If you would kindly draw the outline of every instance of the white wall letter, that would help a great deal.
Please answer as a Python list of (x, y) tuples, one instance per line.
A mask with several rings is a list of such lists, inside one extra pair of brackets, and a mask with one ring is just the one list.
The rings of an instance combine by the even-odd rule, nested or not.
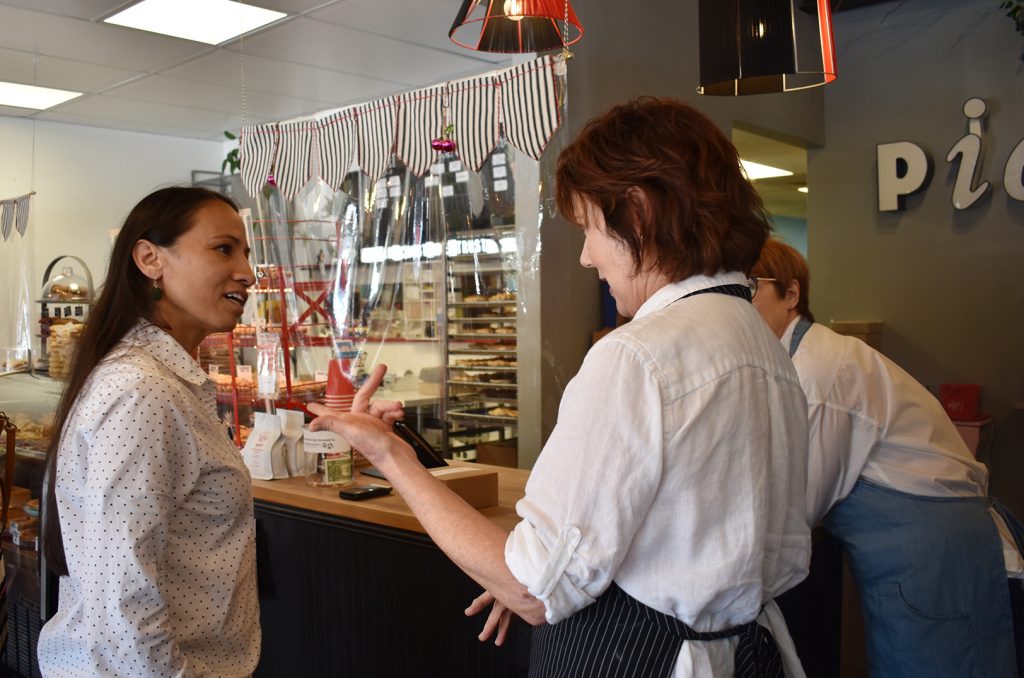
[[(913, 193), (922, 188), (928, 176), (929, 161), (923, 149), (912, 142), (903, 141), (877, 145), (878, 201), (880, 211), (898, 211), (903, 209), (900, 198)], [(900, 174), (900, 162), (905, 165), (905, 172)]]
[(1016, 146), (1010, 155), (1007, 161), (1004, 172), (1004, 187), (1008, 195), (1013, 199), (1019, 201), (1024, 201), (1024, 138)]
[(964, 104), (963, 111), (969, 122), (969, 132), (952, 147), (945, 160), (952, 163), (959, 154), (960, 160), (952, 196), (953, 206), (959, 210), (967, 209), (985, 194), (989, 187), (989, 182), (983, 182), (974, 187), (974, 180), (977, 168), (981, 163), (982, 141), (981, 135), (982, 131), (981, 119), (986, 113), (986, 103), (980, 98), (971, 98)]

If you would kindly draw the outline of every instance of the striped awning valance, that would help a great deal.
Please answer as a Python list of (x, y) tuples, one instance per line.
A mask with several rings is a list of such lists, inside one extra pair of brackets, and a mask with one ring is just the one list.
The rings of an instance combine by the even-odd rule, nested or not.
[(466, 166), (478, 171), (496, 145), (503, 127), (508, 142), (530, 157), (538, 159), (561, 122), (558, 101), (559, 82), (556, 75), (565, 65), (560, 56), (545, 56), (514, 67), (412, 91), (341, 109), (319, 113), (306, 119), (244, 126), (240, 138), (241, 175), (248, 193), (255, 197), (272, 174), (285, 199), (290, 200), (309, 180), (318, 177), (337, 189), (354, 162), (372, 181), (384, 175), (393, 154), (417, 175), (425, 174), (438, 153), (431, 148), (431, 140), (440, 137), (446, 125), (451, 125), (457, 153)]

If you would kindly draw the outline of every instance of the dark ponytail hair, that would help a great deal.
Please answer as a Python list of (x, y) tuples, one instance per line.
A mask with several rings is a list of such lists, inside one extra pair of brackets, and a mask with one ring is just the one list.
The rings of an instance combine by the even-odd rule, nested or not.
[(196, 212), (209, 201), (222, 201), (237, 210), (237, 206), (229, 197), (201, 187), (173, 186), (155, 191), (144, 198), (131, 210), (115, 240), (102, 290), (92, 307), (85, 327), (79, 339), (66, 385), (55, 414), (52, 437), (47, 451), (44, 505), (43, 548), (47, 566), (55, 575), (66, 576), (68, 570), (62, 539), (55, 493), (58, 450), (70, 412), (84, 385), (95, 368), (141, 318), (154, 322), (155, 303), (148, 293), (152, 283), (135, 264), (132, 251), (139, 240), (147, 240), (161, 247), (171, 247), (191, 228)]

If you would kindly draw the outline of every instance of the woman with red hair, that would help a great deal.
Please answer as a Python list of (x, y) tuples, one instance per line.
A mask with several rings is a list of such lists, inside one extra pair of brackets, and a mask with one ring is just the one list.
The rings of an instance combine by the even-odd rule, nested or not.
[(871, 676), (1017, 676), (1010, 595), (1019, 592), (1023, 566), (1010, 529), (1022, 537), (1020, 524), (998, 503), (987, 497), (988, 470), (974, 459), (938, 401), (909, 374), (859, 339), (839, 335), (814, 321), (809, 308), (809, 272), (804, 256), (788, 245), (772, 239), (765, 246), (753, 271), (757, 291), (752, 302), (792, 357), (809, 406), (809, 454), (807, 484), (807, 521), (812, 527), (820, 523), (843, 542), (859, 589), (864, 616)]
[(312, 426), (342, 433), (388, 477), (439, 546), (487, 591), (466, 612), (473, 613), (495, 602), (481, 638), (497, 629), (500, 642), (512, 611), (534, 625), (530, 676), (756, 676), (803, 675), (784, 622), (772, 599), (805, 577), (811, 544), (803, 513), (807, 412), (791, 362), (751, 306), (747, 275), (770, 231), (760, 199), (741, 171), (735, 147), (705, 116), (680, 102), (647, 98), (620, 105), (591, 121), (561, 153), (557, 173), (559, 209), (586, 237), (579, 262), (607, 281), (619, 313), (633, 319), (596, 342), (563, 395), (558, 420), (537, 461), (517, 510), (523, 520), (507, 535), (467, 505), (417, 463), (414, 453), (380, 420), (368, 415), (337, 415), (323, 408)]

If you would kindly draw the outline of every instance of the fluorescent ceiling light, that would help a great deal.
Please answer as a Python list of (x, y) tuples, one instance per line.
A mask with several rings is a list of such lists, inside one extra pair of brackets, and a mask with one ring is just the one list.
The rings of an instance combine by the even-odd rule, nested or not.
[(83, 93), (0, 81), (0, 105), (41, 110), (50, 108), (79, 96)]
[(288, 14), (226, 0), (144, 0), (106, 19), (104, 22), (209, 44), (219, 44), (284, 17)]
[(802, 186), (797, 188), (798, 191), (802, 193), (807, 194), (808, 192), (808, 187), (806, 186)]
[(786, 176), (791, 176), (793, 172), (754, 162), (741, 159), (740, 162), (743, 169), (749, 180), (753, 181), (766, 178), (770, 178)]

